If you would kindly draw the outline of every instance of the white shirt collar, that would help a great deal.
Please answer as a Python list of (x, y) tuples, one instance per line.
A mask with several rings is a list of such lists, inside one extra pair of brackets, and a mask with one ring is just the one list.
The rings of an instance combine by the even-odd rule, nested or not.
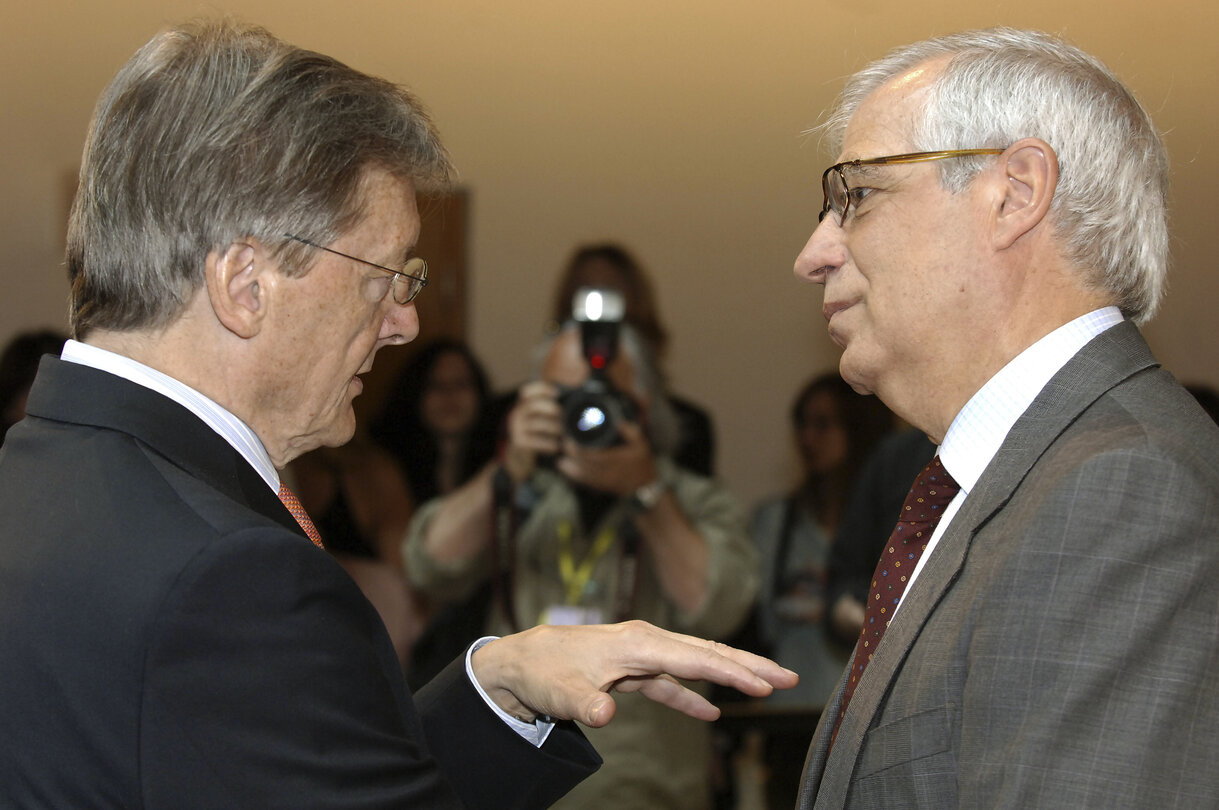
[(1117, 307), (1106, 307), (1091, 312), (1058, 328), (1023, 351), (996, 374), (970, 399), (953, 420), (938, 451), (942, 463), (961, 488), (945, 510), (913, 572), (902, 597), (903, 601), (968, 495), (998, 451), (1011, 428), (1048, 382), (1079, 350), (1096, 336), (1123, 320)]
[(191, 411), (228, 442), (258, 473), (273, 491), (278, 493), (280, 486), (279, 475), (263, 445), (251, 428), (219, 404), (177, 380), (165, 374), (125, 356), (87, 344), (68, 339), (61, 355), (61, 359), (107, 372), (149, 389), (176, 402)]
[(1020, 353), (986, 383), (964, 406), (949, 427), (939, 451), (942, 463), (960, 485), (964, 496), (972, 489), (999, 449), (1011, 428), (1049, 381), (1080, 349), (1095, 337), (1123, 320), (1118, 308), (1110, 306), (1090, 312), (1056, 329)]

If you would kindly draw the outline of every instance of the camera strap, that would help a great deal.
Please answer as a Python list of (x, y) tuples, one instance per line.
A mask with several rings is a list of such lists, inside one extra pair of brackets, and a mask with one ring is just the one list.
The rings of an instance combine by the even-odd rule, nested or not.
[(577, 566), (572, 545), (573, 527), (571, 521), (561, 521), (557, 528), (559, 573), (564, 587), (565, 604), (569, 606), (577, 606), (590, 581), (592, 573), (597, 563), (615, 543), (617, 534), (613, 527), (607, 527), (600, 532), (589, 551)]
[[(613, 621), (623, 621), (631, 617), (637, 593), (640, 536), (632, 518), (628, 515), (617, 529), (611, 525), (600, 532), (589, 551), (580, 562), (576, 563), (573, 549), (574, 527), (570, 521), (561, 522), (558, 528), (560, 574), (567, 604), (575, 607), (590, 580), (597, 564), (616, 544), (619, 548), (619, 575), (613, 602)], [(493, 501), (490, 551), (494, 600), (513, 632), (520, 632), (515, 610), (516, 537), (521, 517), (515, 505), (514, 488), (510, 477), (502, 467), (493, 476)]]
[(491, 518), (491, 540), (490, 547), (493, 597), (513, 632), (519, 632), (515, 611), (513, 573), (515, 560), (515, 543), (518, 518), (514, 503), (514, 488), (511, 477), (501, 465), (492, 477), (493, 503)]
[(619, 578), (616, 596), (616, 621), (624, 621), (632, 616), (638, 585), (638, 566), (640, 535), (632, 517), (626, 517), (623, 522), (621, 532), (623, 541), (621, 552)]

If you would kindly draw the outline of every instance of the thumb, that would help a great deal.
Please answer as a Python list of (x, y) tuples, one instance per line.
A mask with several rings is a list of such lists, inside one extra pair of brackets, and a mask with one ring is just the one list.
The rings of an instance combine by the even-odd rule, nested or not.
[(616, 711), (616, 703), (610, 695), (604, 692), (596, 692), (589, 701), (583, 714), (585, 724), (590, 727), (596, 728), (604, 726), (611, 721)]
[(624, 421), (619, 423), (619, 432), (623, 439), (629, 444), (637, 443), (646, 441), (646, 436), (641, 425), (635, 422), (629, 421)]

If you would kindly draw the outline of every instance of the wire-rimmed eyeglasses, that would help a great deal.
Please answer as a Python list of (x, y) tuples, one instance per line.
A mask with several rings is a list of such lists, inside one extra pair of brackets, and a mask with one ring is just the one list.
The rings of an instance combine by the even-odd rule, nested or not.
[(396, 303), (403, 305), (411, 303), (428, 282), (426, 261), (420, 257), (413, 257), (407, 260), (402, 269), (397, 270), (329, 248), (299, 236), (291, 234), (284, 234), (287, 238), (310, 246), (381, 270), (392, 275), (390, 290)]
[(818, 218), (819, 224), (831, 210), (838, 215), (840, 224), (845, 222), (846, 212), (850, 209), (852, 190), (848, 185), (843, 170), (862, 166), (912, 163), (938, 160), (952, 158), (1003, 154), (1003, 149), (961, 149), (909, 153), (865, 159), (858, 159), (837, 163), (825, 170), (822, 179), (824, 199), (823, 207)]

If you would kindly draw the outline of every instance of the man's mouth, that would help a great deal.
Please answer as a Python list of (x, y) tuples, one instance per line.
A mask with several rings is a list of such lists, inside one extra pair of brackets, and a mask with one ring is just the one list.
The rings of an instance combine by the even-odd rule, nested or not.
[(839, 312), (849, 308), (851, 304), (844, 301), (837, 301), (835, 302), (826, 302), (823, 306), (823, 315), (827, 322), (831, 320), (834, 315)]
[(846, 339), (840, 329), (836, 329), (835, 316), (851, 307), (852, 303), (844, 301), (836, 301), (832, 302), (826, 302), (823, 307), (823, 314), (827, 322), (827, 333), (831, 340), (841, 348), (846, 349)]

